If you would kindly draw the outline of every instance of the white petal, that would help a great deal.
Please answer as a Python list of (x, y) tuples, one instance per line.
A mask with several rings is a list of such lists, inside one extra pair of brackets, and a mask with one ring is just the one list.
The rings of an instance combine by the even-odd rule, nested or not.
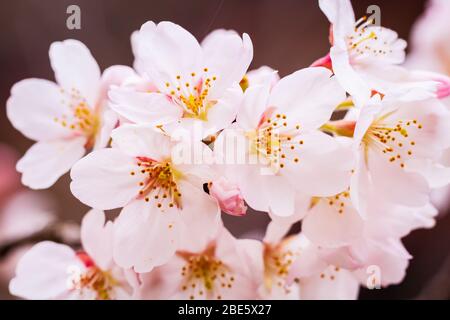
[(254, 85), (247, 88), (244, 94), (244, 98), (240, 107), (239, 110), (236, 121), (241, 128), (245, 130), (255, 129), (257, 128), (263, 114), (269, 106), (268, 103), (270, 88), (267, 82), (259, 85)]
[[(310, 196), (332, 196), (345, 190), (349, 186), (354, 155), (350, 146), (346, 144), (340, 143), (337, 139), (319, 131), (300, 135), (294, 139), (291, 145), (282, 145), (282, 151), (287, 157), (280, 162), (285, 165), (280, 170), (280, 174), (287, 178), (295, 188)], [(294, 162), (297, 157), (298, 162)]]
[(172, 102), (166, 95), (159, 93), (138, 92), (133, 89), (122, 87), (115, 87), (108, 93), (111, 100), (111, 108), (125, 118), (135, 123), (146, 124), (153, 126), (162, 125), (176, 121), (182, 117), (183, 109)]
[(74, 164), (84, 155), (85, 151), (84, 146), (87, 138), (81, 137), (64, 140), (57, 140), (45, 142), (36, 142), (17, 163), (17, 170), (22, 173), (22, 183), (27, 186), (34, 189), (42, 189), (47, 188), (54, 184), (62, 175), (69, 171)]
[(160, 89), (164, 88), (166, 82), (173, 82), (178, 74), (183, 78), (190, 77), (190, 73), (198, 71), (202, 67), (206, 67), (200, 65), (203, 56), (201, 47), (195, 37), (179, 25), (169, 22), (161, 22), (156, 25), (151, 21), (146, 23), (141, 27), (139, 35), (138, 54), (141, 62), (141, 66), (147, 74), (151, 76), (155, 83)]
[(216, 201), (202, 190), (194, 186), (187, 182), (181, 181), (178, 186), (182, 195), (182, 209), (180, 213), (182, 222), (181, 227), (181, 249), (193, 252), (198, 251), (205, 247), (214, 237), (216, 235), (221, 224), (220, 215), (220, 209)]
[(318, 300), (356, 300), (359, 292), (359, 283), (356, 277), (350, 272), (342, 269), (337, 272), (335, 271), (335, 267), (331, 266), (326, 270), (321, 273), (321, 274), (302, 281), (301, 294), (301, 299)]
[(350, 0), (319, 0), (319, 4), (320, 8), (324, 13), (327, 17), (331, 24), (333, 25), (334, 37), (341, 37), (345, 36), (349, 34), (353, 31), (355, 22), (355, 17), (352, 6)]
[(124, 268), (134, 267), (134, 271), (142, 273), (151, 271), (155, 267), (166, 263), (174, 254), (179, 245), (179, 238), (180, 234), (179, 225), (180, 212), (176, 209), (167, 210), (163, 212), (154, 205), (148, 203), (142, 200), (138, 200), (131, 203), (124, 208), (114, 223), (114, 258), (117, 264)]
[(214, 99), (222, 96), (224, 91), (235, 83), (239, 83), (244, 76), (250, 64), (253, 57), (253, 46), (249, 36), (245, 33), (242, 38), (235, 31), (219, 29), (212, 32), (203, 40), (202, 44), (204, 59), (204, 65), (208, 68), (210, 73), (215, 75), (218, 78), (211, 89), (210, 97)]
[(269, 106), (274, 106), (281, 113), (286, 115), (288, 126), (293, 127), (299, 124), (302, 130), (309, 130), (318, 128), (330, 119), (331, 115), (334, 110), (346, 97), (344, 91), (328, 69), (322, 68), (307, 68), (298, 71), (281, 79), (273, 88), (269, 100)]
[(347, 198), (340, 196), (339, 201), (332, 197), (321, 199), (309, 212), (303, 220), (302, 227), (302, 232), (316, 245), (323, 247), (336, 247), (348, 245), (363, 235), (364, 225), (362, 218), (353, 207)]
[(103, 211), (93, 209), (84, 216), (81, 225), (81, 240), (83, 249), (94, 261), (102, 270), (108, 270), (111, 266), (112, 261), (113, 227), (112, 222), (109, 221), (105, 223), (105, 215)]
[(68, 137), (73, 134), (68, 127), (64, 127), (59, 123), (55, 122), (55, 118), (61, 119), (63, 114), (71, 116), (71, 111), (66, 104), (62, 103), (64, 96), (61, 92), (59, 87), (54, 83), (46, 80), (38, 79), (27, 79), (19, 82), (14, 85), (11, 90), (11, 95), (7, 102), (7, 115), (14, 127), (27, 137), (33, 140), (49, 140), (59, 138)]
[(100, 83), (100, 70), (97, 63), (86, 46), (78, 40), (69, 39), (62, 42), (55, 42), (51, 44), (49, 52), (50, 60), (53, 69), (55, 73), (55, 77), (59, 85), (69, 92), (73, 89), (80, 91), (80, 93), (88, 102), (91, 107), (95, 105), (99, 97)]
[(84, 265), (76, 258), (76, 254), (70, 247), (52, 242), (46, 241), (37, 244), (30, 249), (22, 258), (19, 262), (16, 271), (16, 277), (11, 280), (9, 288), (12, 294), (27, 299), (56, 299), (69, 291), (68, 282), (70, 267), (82, 269)]
[(75, 164), (72, 169), (71, 174), (72, 181), (70, 187), (74, 196), (84, 203), (94, 208), (105, 210), (122, 207), (137, 196), (140, 188), (139, 183), (142, 179), (140, 173), (140, 169), (137, 165), (137, 160), (113, 148), (94, 151)]
[(116, 147), (126, 154), (133, 157), (147, 157), (159, 161), (169, 158), (171, 154), (171, 147), (172, 145), (171, 138), (159, 132), (148, 126), (142, 125), (134, 125), (126, 124), (128, 125), (123, 125), (116, 129), (112, 132), (113, 146)]

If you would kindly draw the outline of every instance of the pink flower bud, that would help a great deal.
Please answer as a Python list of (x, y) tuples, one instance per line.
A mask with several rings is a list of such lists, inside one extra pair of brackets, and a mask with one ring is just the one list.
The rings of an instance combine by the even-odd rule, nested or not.
[(223, 177), (211, 183), (209, 187), (210, 195), (216, 198), (220, 206), (221, 210), (228, 214), (236, 216), (242, 216), (246, 214), (247, 208), (244, 203), (244, 200), (239, 189), (235, 184), (231, 183)]

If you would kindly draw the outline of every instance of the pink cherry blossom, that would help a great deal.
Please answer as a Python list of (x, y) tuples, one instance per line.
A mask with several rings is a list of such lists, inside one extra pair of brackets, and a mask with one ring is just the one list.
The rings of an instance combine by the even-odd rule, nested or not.
[(223, 227), (214, 239), (206, 244), (199, 251), (178, 251), (174, 257), (166, 264), (146, 274), (141, 274), (142, 284), (137, 291), (137, 297), (141, 299), (209, 299), (218, 300), (241, 299), (255, 299), (258, 281), (262, 274), (262, 254), (261, 243), (255, 240), (236, 239)]
[(106, 93), (110, 84), (118, 84), (126, 77), (134, 73), (130, 68), (123, 66), (112, 66), (101, 75), (98, 65), (88, 49), (81, 42), (74, 40), (67, 40), (63, 42), (56, 42), (51, 45), (49, 52), (50, 60), (57, 83), (42, 79), (26, 79), (15, 84), (11, 90), (11, 95), (7, 103), (7, 115), (13, 126), (30, 139), (36, 142), (17, 164), (17, 170), (22, 173), (22, 184), (35, 189), (49, 188), (61, 176), (68, 171), (74, 163), (84, 155), (87, 149), (105, 147), (109, 140), (109, 134), (116, 124), (118, 118), (106, 106)]
[(248, 35), (244, 34), (242, 38), (234, 31), (224, 30), (217, 30), (208, 35), (201, 44), (187, 31), (181, 27), (170, 22), (161, 22), (157, 24), (151, 21), (144, 24), (138, 33), (134, 34), (132, 39), (134, 51), (140, 72), (148, 76), (158, 89), (158, 92), (150, 92), (146, 94), (119, 89), (111, 91), (110, 96), (115, 111), (132, 122), (163, 126), (166, 131), (174, 130), (178, 126), (189, 128), (197, 122), (206, 127), (205, 136), (227, 127), (236, 118), (237, 107), (242, 96), (242, 90), (239, 85), (253, 57), (253, 49), (251, 41)]
[(448, 147), (449, 122), (449, 113), (443, 105), (436, 99), (430, 99), (425, 101), (403, 102), (386, 97), (382, 100), (377, 96), (372, 99), (372, 104), (363, 108), (356, 125), (354, 138), (358, 156), (355, 170), (352, 179), (350, 191), (353, 203), (362, 215), (368, 209), (367, 201), (373, 193), (379, 197), (378, 203), (384, 202), (408, 206), (423, 206), (428, 202), (430, 189), (447, 184), (450, 177), (448, 169), (441, 166), (437, 160)]
[(349, 271), (329, 264), (320, 256), (318, 248), (302, 234), (286, 236), (287, 230), (288, 232), (291, 224), (283, 224), (273, 221), (269, 226), (263, 243), (264, 271), (264, 278), (258, 292), (263, 299), (303, 299), (307, 300), (326, 299), (357, 299), (359, 288), (358, 279)]
[[(328, 135), (318, 130), (329, 119), (335, 107), (345, 99), (345, 94), (334, 78), (330, 78), (331, 72), (323, 68), (308, 68), (296, 72), (282, 79), (271, 89), (269, 84), (251, 86), (245, 92), (243, 102), (239, 110), (236, 123), (219, 135), (214, 148), (218, 161), (229, 167), (229, 178), (238, 185), (247, 203), (255, 210), (270, 211), (277, 216), (289, 216), (294, 214), (296, 203), (300, 201), (300, 195), (330, 195), (343, 190), (349, 178), (352, 165), (352, 154), (350, 150)], [(236, 152), (245, 158), (243, 162), (228, 163), (229, 156)], [(229, 144), (235, 137), (244, 142), (244, 146), (237, 145), (230, 149)], [(315, 173), (316, 168), (320, 167), (321, 175)], [(298, 183), (303, 181), (308, 183)]]
[(409, 75), (410, 71), (398, 66), (405, 61), (406, 41), (399, 39), (397, 33), (389, 29), (374, 24), (375, 22), (364, 17), (356, 21), (350, 0), (319, 0), (319, 6), (331, 23), (330, 33), (331, 47), (329, 55), (316, 61), (312, 66), (326, 66), (332, 69), (342, 87), (360, 104), (366, 103), (374, 90), (386, 94), (393, 94), (406, 95), (405, 100), (413, 91), (416, 95), (429, 97), (435, 96), (437, 83), (425, 80), (415, 80), (413, 75)]
[(22, 257), (18, 264), (15, 278), (10, 281), (10, 290), (12, 294), (27, 299), (95, 299), (99, 300), (120, 299), (130, 299), (134, 288), (138, 283), (137, 277), (131, 272), (117, 267), (112, 259), (112, 222), (105, 223), (104, 212), (92, 210), (83, 219), (81, 231), (82, 243), (84, 251), (77, 252), (65, 245), (47, 241), (36, 244)]
[[(212, 179), (207, 164), (179, 163), (173, 158), (175, 148), (184, 144), (172, 140), (169, 136), (143, 125), (123, 125), (112, 132), (113, 148), (98, 150), (93, 152), (75, 164), (71, 172), (71, 191), (82, 202), (92, 207), (105, 210), (124, 207), (114, 224), (114, 256), (118, 264), (125, 268), (133, 267), (138, 272), (148, 272), (154, 267), (166, 263), (179, 248), (194, 248), (217, 229), (220, 209), (215, 200), (203, 191), (203, 184)], [(206, 153), (209, 149), (200, 143), (200, 150)]]

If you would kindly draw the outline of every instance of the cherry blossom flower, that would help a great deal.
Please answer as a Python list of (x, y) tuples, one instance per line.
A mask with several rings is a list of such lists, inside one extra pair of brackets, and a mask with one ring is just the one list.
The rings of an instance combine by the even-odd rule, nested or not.
[(449, 113), (437, 99), (422, 101), (403, 102), (385, 97), (382, 101), (378, 95), (371, 100), (371, 104), (363, 108), (356, 124), (354, 137), (358, 155), (356, 167), (352, 180), (350, 189), (353, 203), (360, 213), (364, 215), (368, 207), (366, 203), (371, 194), (376, 194), (379, 200), (378, 204), (383, 202), (408, 206), (423, 206), (429, 201), (429, 189), (447, 184), (450, 178), (448, 169), (442, 166), (437, 162), (443, 151), (448, 148), (449, 120)]
[[(212, 179), (207, 165), (201, 160), (196, 164), (188, 160), (178, 159), (177, 148), (185, 145), (181, 142), (173, 141), (169, 136), (155, 131), (151, 127), (140, 125), (123, 125), (112, 132), (113, 148), (94, 151), (75, 164), (71, 172), (71, 191), (82, 202), (92, 207), (103, 210), (124, 207), (114, 225), (114, 256), (118, 264), (125, 268), (133, 267), (138, 272), (148, 272), (155, 266), (166, 263), (178, 249), (195, 247), (216, 230), (220, 212), (217, 202), (203, 191), (203, 184)], [(207, 155), (209, 148), (198, 142), (200, 153)]]
[(110, 84), (118, 84), (126, 77), (134, 73), (130, 68), (123, 66), (115, 66), (108, 68), (101, 76), (99, 66), (87, 48), (81, 42), (74, 40), (68, 40), (61, 42), (54, 42), (51, 46), (49, 52), (50, 60), (57, 83), (42, 79), (26, 79), (15, 84), (11, 90), (11, 95), (7, 103), (7, 115), (14, 127), (31, 140), (37, 141), (17, 164), (17, 170), (22, 173), (22, 184), (35, 189), (49, 188), (61, 176), (68, 171), (74, 163), (84, 155), (88, 149), (105, 147), (109, 140), (109, 134), (116, 124), (118, 118), (106, 107), (106, 93)]
[[(219, 162), (229, 167), (230, 179), (236, 182), (246, 201), (254, 210), (269, 211), (279, 216), (289, 216), (294, 214), (295, 204), (300, 195), (331, 195), (343, 190), (349, 178), (352, 165), (352, 154), (350, 148), (346, 148), (333, 138), (318, 130), (330, 117), (335, 107), (345, 99), (345, 94), (336, 81), (331, 77), (331, 72), (323, 68), (308, 68), (296, 72), (280, 80), (271, 90), (269, 84), (252, 86), (247, 89), (237, 117), (237, 122), (220, 134), (215, 144), (214, 151)], [(244, 144), (229, 145), (236, 139)], [(320, 175), (315, 171), (318, 167), (321, 171)], [(232, 157), (237, 152), (238, 160)], [(229, 163), (231, 159), (236, 162)]]
[[(448, 14), (450, 13), (450, 2), (443, 0), (430, 0), (426, 11), (418, 20), (413, 27), (411, 40), (412, 46), (411, 51), (407, 57), (406, 65), (409, 67), (427, 70), (428, 77), (440, 83), (438, 91), (438, 98), (442, 99), (448, 108), (450, 105), (450, 100), (448, 97), (450, 93), (450, 47), (447, 40), (449, 36), (448, 28), (449, 24)], [(450, 203), (448, 201), (450, 192), (449, 188), (446, 186), (433, 190), (431, 195), (433, 203), (444, 213)], [(440, 162), (447, 167), (450, 165), (450, 150), (447, 149)]]
[(137, 297), (141, 299), (211, 299), (215, 300), (244, 299), (255, 299), (258, 285), (258, 280), (262, 274), (262, 251), (260, 242), (255, 240), (239, 239), (235, 238), (223, 227), (215, 238), (198, 251), (180, 251), (166, 264), (153, 270), (149, 273), (141, 275), (142, 286), (137, 290)]
[(226, 127), (235, 119), (237, 107), (242, 97), (242, 90), (239, 85), (253, 57), (253, 49), (251, 41), (246, 33), (241, 37), (233, 31), (223, 30), (217, 30), (208, 35), (201, 44), (187, 31), (181, 27), (170, 22), (161, 22), (157, 24), (151, 21), (144, 24), (138, 33), (133, 36), (133, 45), (140, 71), (149, 77), (158, 89), (158, 92), (149, 92), (145, 94), (122, 88), (117, 88), (110, 93), (110, 97), (113, 102), (113, 109), (122, 116), (136, 123), (145, 123), (157, 126), (164, 126), (165, 131), (169, 131), (180, 126), (189, 128), (196, 123), (201, 123), (205, 128), (205, 136), (213, 133)]
[(18, 264), (15, 278), (10, 281), (10, 292), (14, 295), (27, 299), (95, 299), (99, 300), (120, 299), (127, 299), (131, 297), (133, 290), (133, 285), (137, 285), (137, 278), (132, 272), (121, 269), (112, 261), (112, 222), (105, 223), (105, 218), (103, 212), (92, 210), (83, 218), (81, 233), (82, 243), (84, 251), (76, 252), (68, 246), (48, 241), (41, 242), (32, 247), (22, 258)]
[(302, 227), (303, 234), (315, 245), (320, 249), (318, 253), (321, 258), (331, 264), (343, 267), (354, 272), (355, 276), (361, 280), (362, 284), (366, 285), (368, 276), (367, 269), (371, 266), (376, 266), (380, 271), (380, 278), (372, 278), (376, 283), (385, 286), (399, 283), (403, 279), (411, 257), (402, 244), (400, 239), (409, 234), (412, 230), (420, 228), (432, 228), (435, 223), (434, 218), (438, 211), (429, 204), (419, 207), (410, 207), (399, 205), (373, 205), (380, 200), (376, 197), (372, 198), (368, 212), (364, 220), (358, 213), (352, 205), (347, 194), (343, 196), (317, 200), (311, 209), (303, 220)]
[(403, 96), (406, 101), (412, 93), (427, 98), (435, 96), (438, 84), (430, 79), (415, 80), (414, 74), (410, 75), (409, 71), (398, 66), (404, 62), (406, 42), (398, 37), (397, 33), (389, 29), (375, 25), (375, 21), (366, 17), (356, 20), (350, 0), (319, 0), (319, 6), (331, 23), (330, 34), (330, 41), (332, 46), (328, 55), (314, 62), (312, 66), (325, 66), (332, 69), (343, 88), (360, 104), (364, 105), (370, 97), (374, 90), (386, 94), (396, 93)]
[(357, 278), (349, 271), (329, 264), (320, 256), (318, 248), (302, 234), (286, 235), (290, 228), (291, 224), (280, 224), (273, 220), (269, 225), (263, 242), (264, 276), (262, 283), (258, 291), (261, 297), (265, 299), (279, 299), (283, 300), (290, 299), (302, 299), (306, 300), (315, 299), (356, 299), (359, 291), (359, 283)]

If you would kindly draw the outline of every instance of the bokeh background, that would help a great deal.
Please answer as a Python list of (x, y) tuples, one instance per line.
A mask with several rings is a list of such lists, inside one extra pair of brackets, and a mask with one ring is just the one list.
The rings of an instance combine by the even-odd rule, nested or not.
[[(40, 0), (3, 0), (0, 6), (0, 143), (9, 145), (22, 155), (32, 143), (12, 127), (6, 117), (5, 107), (11, 86), (23, 78), (36, 77), (54, 80), (48, 58), (48, 49), (51, 42), (71, 38), (79, 39), (89, 47), (102, 69), (114, 64), (132, 65), (133, 59), (130, 46), (130, 34), (148, 20), (160, 21), (170, 20), (183, 26), (200, 39), (216, 28), (234, 29), (241, 33), (246, 32), (251, 36), (255, 53), (251, 68), (267, 65), (279, 70), (281, 77), (306, 66), (317, 58), (324, 55), (329, 48), (328, 39), (328, 22), (319, 9), (316, 0), (156, 0)], [(405, 239), (406, 246), (413, 256), (406, 278), (402, 284), (379, 290), (361, 290), (361, 299), (408, 299), (417, 297), (443, 264), (450, 249), (450, 216), (442, 214), (435, 229), (416, 231)], [(408, 39), (414, 22), (424, 9), (425, 0), (353, 0), (356, 17), (364, 15), (367, 7), (372, 4), (380, 5), (382, 25), (397, 31), (402, 38)], [(69, 189), (70, 178), (66, 175), (50, 189), (41, 193), (48, 193), (56, 199), (59, 219), (78, 221), (88, 209), (72, 196)], [(226, 218), (226, 222), (236, 235), (254, 233), (263, 229), (268, 220), (263, 213), (251, 213), (243, 218)], [(71, 3), (81, 7), (81, 30), (67, 30), (66, 25), (66, 9)], [(0, 284), (0, 298), (8, 298), (5, 281)]]

